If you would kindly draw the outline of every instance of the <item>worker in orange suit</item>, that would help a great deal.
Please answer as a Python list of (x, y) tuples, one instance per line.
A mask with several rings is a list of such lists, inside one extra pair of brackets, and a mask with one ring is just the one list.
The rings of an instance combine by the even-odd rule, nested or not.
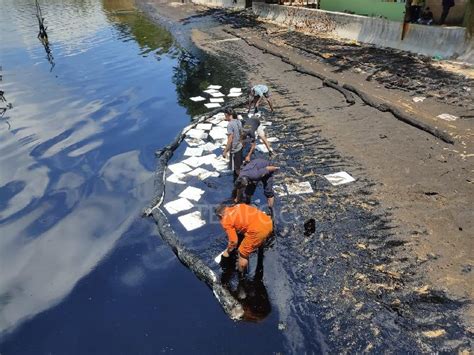
[[(216, 213), (220, 220), (222, 226), (226, 232), (229, 241), (226, 250), (222, 253), (222, 257), (227, 258), (229, 254), (238, 249), (238, 268), (241, 273), (246, 271), (250, 254), (263, 245), (263, 244), (270, 236), (273, 230), (272, 219), (267, 215), (255, 207), (245, 204), (237, 204), (232, 206), (227, 206), (221, 205), (216, 209)], [(238, 233), (244, 235), (239, 247), (239, 242)]]

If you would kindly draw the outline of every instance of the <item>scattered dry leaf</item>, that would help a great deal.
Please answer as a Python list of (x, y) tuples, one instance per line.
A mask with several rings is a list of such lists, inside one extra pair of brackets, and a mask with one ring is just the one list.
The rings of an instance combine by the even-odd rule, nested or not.
[(425, 295), (429, 293), (429, 287), (430, 286), (426, 285), (415, 289), (415, 292), (421, 295)]
[(385, 273), (391, 277), (396, 279), (400, 279), (401, 275), (399, 272), (391, 271), (386, 271)]
[(429, 338), (436, 338), (442, 336), (444, 336), (446, 333), (447, 332), (443, 329), (437, 329), (439, 330), (426, 331), (422, 332), (423, 335)]
[(385, 267), (385, 265), (377, 265), (372, 268), (376, 271), (384, 271)]

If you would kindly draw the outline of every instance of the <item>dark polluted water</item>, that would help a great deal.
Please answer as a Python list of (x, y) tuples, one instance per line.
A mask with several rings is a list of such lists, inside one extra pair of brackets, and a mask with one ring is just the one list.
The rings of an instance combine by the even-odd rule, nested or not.
[(232, 322), (224, 313), (208, 288), (179, 263), (157, 234), (155, 225), (149, 220), (140, 218), (141, 211), (150, 202), (154, 192), (155, 150), (165, 146), (195, 115), (203, 112), (202, 105), (187, 100), (212, 83), (239, 86), (239, 76), (213, 57), (194, 58), (178, 46), (170, 33), (152, 24), (133, 8), (132, 1), (48, 0), (40, 2), (50, 44), (44, 46), (37, 37), (38, 25), (34, 0), (1, 0), (0, 25), (1, 90), (12, 107), (0, 120), (0, 354), (154, 354), (160, 352), (241, 353), (266, 353), (284, 351), (287, 345), (282, 333), (278, 328), (278, 311), (274, 310), (260, 323)]

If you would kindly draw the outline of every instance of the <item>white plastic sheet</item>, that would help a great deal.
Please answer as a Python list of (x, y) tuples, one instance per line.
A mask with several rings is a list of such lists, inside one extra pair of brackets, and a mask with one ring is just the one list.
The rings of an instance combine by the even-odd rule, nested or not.
[(190, 129), (186, 134), (186, 136), (191, 138), (198, 139), (205, 139), (209, 136), (208, 135), (205, 131), (198, 129)]
[(205, 104), (206, 108), (216, 108), (222, 106), (218, 103), (205, 103), (204, 106)]
[(186, 184), (186, 182), (181, 180), (187, 175), (181, 174), (176, 174), (174, 173), (167, 177), (166, 181), (169, 182), (179, 184)]
[(221, 121), (222, 123), (222, 119), (221, 119), (217, 117), (213, 117), (209, 122), (216, 125), (220, 123)]
[(188, 146), (193, 147), (200, 146), (206, 143), (202, 140), (200, 139), (190, 138), (188, 137), (184, 139)]
[(437, 117), (446, 121), (454, 121), (458, 119), (458, 117), (450, 114), (444, 113), (437, 116)]
[(313, 190), (310, 183), (308, 182), (298, 182), (300, 183), (287, 184), (286, 186), (287, 190), (290, 195), (301, 194), (313, 193)]
[(230, 89), (229, 92), (232, 93), (240, 93), (242, 89), (240, 88), (239, 88), (234, 87)]
[(218, 140), (227, 139), (227, 129), (223, 127), (215, 127), (209, 132), (209, 136), (215, 140)]
[(208, 89), (213, 89), (218, 90), (222, 88), (222, 86), (218, 85), (210, 85), (209, 84)]
[(193, 147), (195, 148), (187, 147), (183, 155), (186, 156), (197, 157), (202, 155), (203, 153), (203, 148), (201, 147)]
[(217, 264), (221, 264), (220, 263), (222, 259), (222, 256), (223, 252), (221, 252), (221, 253), (217, 255), (214, 259), (214, 260)]
[(263, 153), (268, 153), (269, 151), (267, 147), (263, 144), (258, 144), (256, 147), (257, 150)]
[(208, 177), (215, 176), (213, 177), (219, 176), (219, 173), (207, 170), (208, 169), (201, 168), (199, 167), (194, 170), (188, 173), (188, 175), (195, 176), (199, 178), (200, 180), (204, 180), (208, 178)]
[(201, 146), (203, 150), (203, 151), (212, 152), (217, 149), (219, 148), (219, 146), (218, 144), (214, 144), (210, 142), (207, 143)]
[(201, 96), (195, 96), (197, 97), (192, 97), (189, 99), (195, 102), (203, 101), (207, 99)]
[(222, 98), (210, 98), (210, 102), (213, 103), (223, 103), (224, 101), (224, 99)]
[(240, 92), (232, 92), (228, 94), (227, 97), (238, 97), (242, 95), (242, 93)]
[[(191, 167), (196, 168), (202, 165), (203, 163), (201, 160), (202, 157), (191, 157), (182, 161), (182, 163), (186, 163), (185, 164), (190, 166)], [(190, 170), (192, 170), (191, 168)]]
[(175, 174), (183, 174), (192, 170), (189, 166), (181, 162), (179, 163), (168, 165), (168, 168)]
[(200, 211), (196, 211), (179, 217), (177, 218), (187, 231), (191, 231), (199, 228), (205, 225), (207, 223), (202, 219)]
[(336, 186), (348, 183), (355, 181), (355, 179), (346, 172), (345, 173), (344, 171), (336, 173), (323, 176), (334, 186)]
[(164, 207), (168, 212), (169, 214), (173, 215), (183, 211), (189, 210), (195, 206), (188, 200), (184, 198), (181, 198), (176, 200), (168, 202), (164, 206)]
[(267, 140), (269, 142), (273, 142), (271, 143), (275, 142), (277, 142), (280, 140), (276, 137), (268, 137)]
[(203, 165), (203, 164), (208, 165), (212, 165), (212, 162), (217, 158), (216, 154), (207, 154), (209, 155), (201, 156), (199, 159), (200, 164)]
[(224, 97), (225, 95), (220, 92), (214, 92), (209, 94), (211, 95), (211, 96), (215, 98)]
[(201, 189), (192, 186), (188, 186), (184, 191), (179, 194), (179, 197), (185, 198), (191, 200), (198, 202), (204, 193), (205, 191)]
[(209, 89), (202, 91), (206, 93), (207, 93), (209, 94), (218, 92), (218, 90), (214, 89)]
[(208, 131), (212, 129), (212, 123), (199, 123), (198, 125), (197, 123), (196, 129), (205, 130), (203, 131)]
[(227, 160), (220, 156), (220, 157), (215, 158), (211, 163), (215, 170), (216, 169), (218, 171), (223, 172), (227, 170), (228, 170), (228, 166), (229, 164)]

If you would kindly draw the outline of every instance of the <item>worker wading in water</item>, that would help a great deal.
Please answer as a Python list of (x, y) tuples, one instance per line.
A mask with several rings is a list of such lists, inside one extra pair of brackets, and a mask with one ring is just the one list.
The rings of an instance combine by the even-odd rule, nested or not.
[[(232, 252), (238, 251), (238, 269), (241, 274), (245, 273), (247, 269), (249, 256), (255, 251), (263, 245), (266, 240), (270, 237), (273, 231), (272, 219), (267, 215), (255, 207), (244, 204), (239, 204), (230, 206), (221, 205), (215, 209), (221, 224), (227, 235), (228, 239), (228, 245), (222, 254), (222, 258), (228, 258)], [(239, 233), (242, 237), (239, 244)]]

